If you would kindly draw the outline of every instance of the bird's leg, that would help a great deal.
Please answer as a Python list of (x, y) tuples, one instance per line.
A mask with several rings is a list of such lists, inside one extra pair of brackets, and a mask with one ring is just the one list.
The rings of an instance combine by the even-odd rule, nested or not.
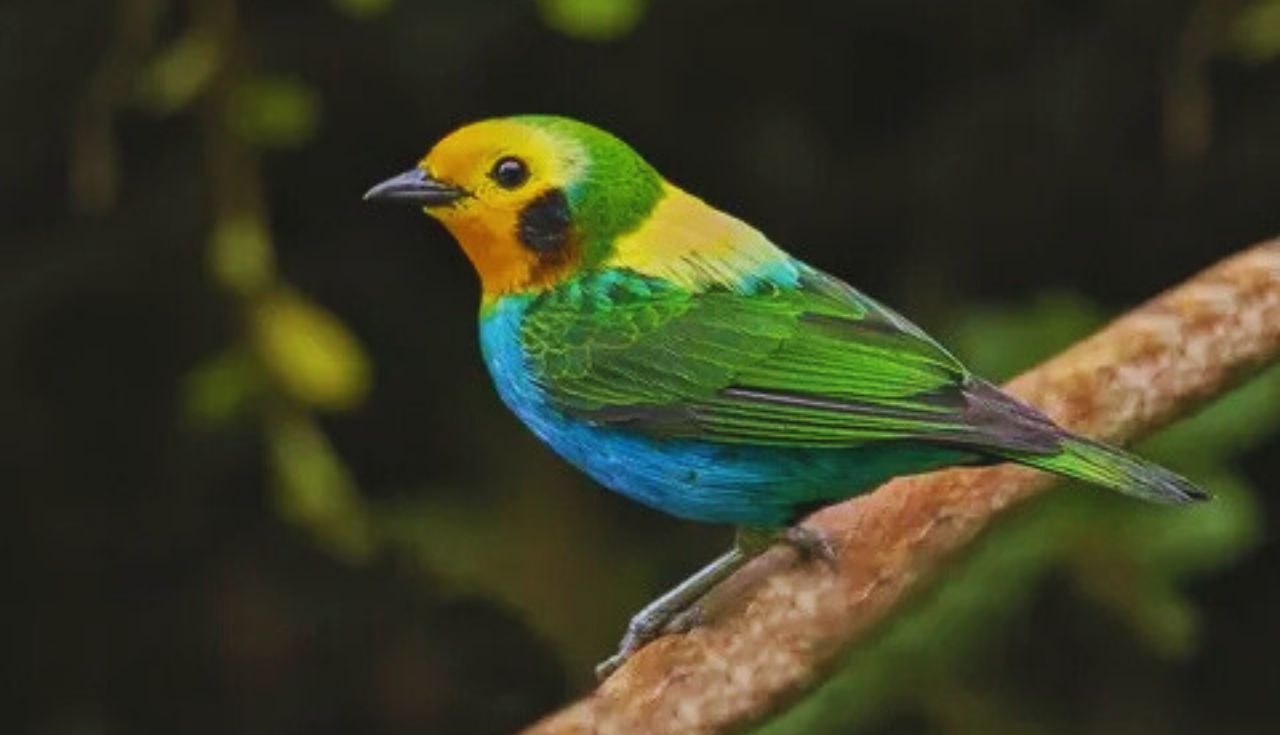
[[(739, 527), (736, 532), (734, 550), (744, 555), (743, 563), (759, 555), (779, 541), (785, 541), (785, 532), (749, 527)], [(673, 614), (661, 630), (663, 634), (685, 633), (703, 623), (705, 613), (703, 603), (705, 594), (693, 600), (683, 609)], [(708, 593), (712, 587), (707, 587)]]
[(769, 544), (745, 543), (740, 530), (734, 547), (640, 610), (630, 621), (617, 653), (597, 666), (596, 673), (600, 679), (607, 677), (638, 649), (664, 632), (674, 632), (692, 627), (700, 616), (695, 603), (713, 588), (767, 548)]
[[(737, 539), (738, 546), (752, 558), (776, 543), (783, 543), (797, 550), (804, 559), (821, 561), (831, 569), (835, 569), (838, 556), (835, 546), (824, 533), (816, 529), (797, 525), (780, 531), (749, 528), (739, 528)], [(703, 601), (697, 600), (671, 618), (661, 633), (684, 633), (701, 624), (704, 618)]]
[(830, 565), (835, 564), (836, 552), (828, 538), (819, 531), (808, 527), (792, 526), (783, 530), (742, 527), (738, 529), (733, 548), (645, 607), (631, 619), (617, 653), (597, 666), (596, 673), (600, 679), (607, 677), (638, 649), (661, 634), (685, 632), (702, 623), (703, 611), (699, 601), (712, 589), (754, 558), (776, 543), (785, 543), (795, 548), (806, 558), (820, 560)]

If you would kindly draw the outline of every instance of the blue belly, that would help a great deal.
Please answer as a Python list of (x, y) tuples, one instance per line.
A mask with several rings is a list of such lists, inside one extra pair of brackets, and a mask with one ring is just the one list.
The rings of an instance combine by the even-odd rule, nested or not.
[(798, 512), (861, 493), (893, 477), (964, 462), (970, 455), (917, 445), (890, 443), (838, 449), (804, 449), (721, 444), (686, 440), (664, 440), (616, 428), (604, 427), (566, 416), (549, 405), (539, 388), (529, 379), (519, 338), (519, 323), (528, 300), (508, 296), (480, 320), (483, 355), (502, 400), (543, 442), (605, 487), (658, 510), (690, 520), (741, 525), (771, 527), (794, 523)]

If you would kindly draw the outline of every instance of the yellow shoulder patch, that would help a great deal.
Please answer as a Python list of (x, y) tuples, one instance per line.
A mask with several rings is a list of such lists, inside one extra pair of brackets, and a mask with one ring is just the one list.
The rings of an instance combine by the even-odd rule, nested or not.
[(664, 182), (664, 194), (647, 221), (637, 229), (618, 238), (607, 264), (667, 280), (689, 290), (700, 290), (713, 285), (735, 288), (751, 277), (761, 275), (787, 260), (786, 254), (750, 225), (709, 205), (675, 186)]

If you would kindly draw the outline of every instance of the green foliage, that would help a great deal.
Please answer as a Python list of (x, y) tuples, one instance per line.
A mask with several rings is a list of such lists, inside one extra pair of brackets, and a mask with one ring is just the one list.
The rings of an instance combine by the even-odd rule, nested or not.
[[(1196, 645), (1196, 611), (1180, 590), (1187, 579), (1233, 562), (1259, 541), (1260, 529), (1253, 491), (1234, 469), (1232, 459), (1266, 436), (1280, 419), (1280, 369), (1276, 369), (1136, 450), (1193, 478), (1216, 493), (1216, 502), (1188, 508), (1153, 507), (1072, 484), (1048, 495), (992, 528), (966, 558), (943, 572), (933, 587), (871, 639), (849, 652), (844, 668), (793, 709), (756, 730), (762, 735), (849, 733), (863, 730), (891, 716), (910, 713), (960, 731), (1064, 732), (1047, 713), (1037, 713), (1031, 728), (1005, 720), (1029, 705), (1010, 706), (966, 681), (966, 672), (1000, 642), (1003, 631), (1018, 628), (1033, 600), (1050, 580), (1070, 579), (1076, 592), (1128, 626), (1154, 657), (1173, 658), (1188, 655)], [(1100, 323), (1099, 310), (1079, 298), (1052, 294), (1023, 309), (976, 308), (957, 324), (952, 342), (966, 361), (993, 374), (1011, 374), (1081, 337)]]
[(374, 529), (369, 525), (366, 507), (350, 474), (326, 437), (314, 421), (302, 413), (288, 410), (277, 410), (268, 415), (266, 436), (276, 475), (275, 498), (278, 511), (283, 518), (308, 530), (331, 552), (349, 562), (366, 561), (375, 549)]
[(332, 0), (333, 5), (342, 11), (354, 17), (361, 18), (370, 18), (383, 14), (394, 4), (394, 0)]
[(351, 408), (362, 402), (369, 388), (371, 370), (362, 348), (347, 328), (327, 310), (286, 287), (260, 298), (253, 304), (251, 320), (252, 342), (267, 372), (283, 392), (301, 404), (320, 409), (338, 410)]
[(1103, 322), (1104, 317), (1101, 309), (1077, 295), (1059, 292), (1049, 292), (1038, 295), (1031, 303), (1015, 309), (992, 305), (977, 305), (964, 311), (962, 318), (950, 327), (950, 338), (946, 341), (957, 355), (976, 373), (991, 380), (1002, 381), (1032, 366), (1039, 360), (1057, 353), (1081, 336), (1089, 333)]
[(1254, 0), (1237, 15), (1231, 29), (1230, 46), (1240, 57), (1255, 63), (1267, 62), (1280, 54), (1280, 0)]
[(258, 76), (241, 82), (233, 92), (228, 108), (229, 124), (244, 140), (256, 146), (266, 148), (282, 148), (302, 146), (313, 137), (319, 125), (320, 101), (314, 92), (296, 80), (280, 77)]
[(248, 297), (261, 292), (270, 287), (275, 277), (275, 262), (270, 235), (265, 225), (259, 218), (242, 214), (228, 214), (215, 223), (207, 255), (207, 265), (212, 275), (219, 284), (241, 297)]
[(137, 81), (136, 96), (138, 103), (145, 108), (160, 114), (177, 112), (189, 106), (205, 89), (224, 61), (224, 49), (216, 33), (208, 26), (195, 26), (151, 60), (142, 71)]
[[(495, 507), (485, 503), (461, 503), (440, 498), (439, 488), (417, 488), (414, 500), (373, 505), (369, 509), (378, 537), (388, 552), (411, 561), (454, 596), (482, 596), (518, 613), (539, 636), (551, 641), (567, 662), (574, 677), (585, 686), (604, 646), (617, 637), (620, 625), (650, 591), (666, 583), (656, 575), (654, 565), (620, 541), (608, 520), (591, 511), (592, 503), (582, 503), (584, 495), (595, 490), (573, 481), (572, 470), (553, 464), (539, 476), (535, 457), (521, 457), (522, 464), (493, 472), (494, 482), (521, 489), (501, 507), (501, 521), (495, 522)], [(565, 583), (548, 584), (548, 573)]]
[(245, 416), (263, 395), (262, 375), (257, 363), (249, 353), (242, 349), (231, 349), (209, 360), (192, 371), (183, 381), (182, 392), (184, 403), (184, 415), (196, 423), (208, 425), (223, 425)]
[(646, 0), (538, 0), (538, 7), (544, 22), (550, 27), (568, 36), (583, 40), (600, 42), (614, 40), (631, 32), (643, 17), (646, 7)]

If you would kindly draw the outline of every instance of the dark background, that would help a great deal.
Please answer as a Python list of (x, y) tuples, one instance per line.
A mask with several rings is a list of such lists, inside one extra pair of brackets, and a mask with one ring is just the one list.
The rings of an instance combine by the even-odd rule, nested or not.
[[(505, 733), (583, 692), (633, 609), (720, 550), (729, 532), (666, 519), (601, 491), (536, 444), (494, 397), (475, 348), (476, 284), (468, 265), (443, 231), (414, 212), (364, 205), (366, 187), (411, 165), (437, 137), (469, 119), (520, 112), (556, 112), (592, 121), (630, 141), (673, 181), (756, 224), (791, 251), (901, 308), (993, 378), (1005, 378), (1197, 269), (1280, 230), (1280, 2), (1142, 0), (548, 0), (532, 3), (467, 0), (11, 0), (0, 4), (0, 453), (4, 475), (6, 731), (37, 733)], [(1177, 514), (1082, 490), (1056, 493), (1001, 526), (937, 590), (851, 658), (844, 672), (764, 731), (780, 733), (1271, 733), (1280, 722), (1279, 614), (1280, 375), (1273, 371), (1224, 403), (1140, 447), (1219, 492), (1213, 506)]]

